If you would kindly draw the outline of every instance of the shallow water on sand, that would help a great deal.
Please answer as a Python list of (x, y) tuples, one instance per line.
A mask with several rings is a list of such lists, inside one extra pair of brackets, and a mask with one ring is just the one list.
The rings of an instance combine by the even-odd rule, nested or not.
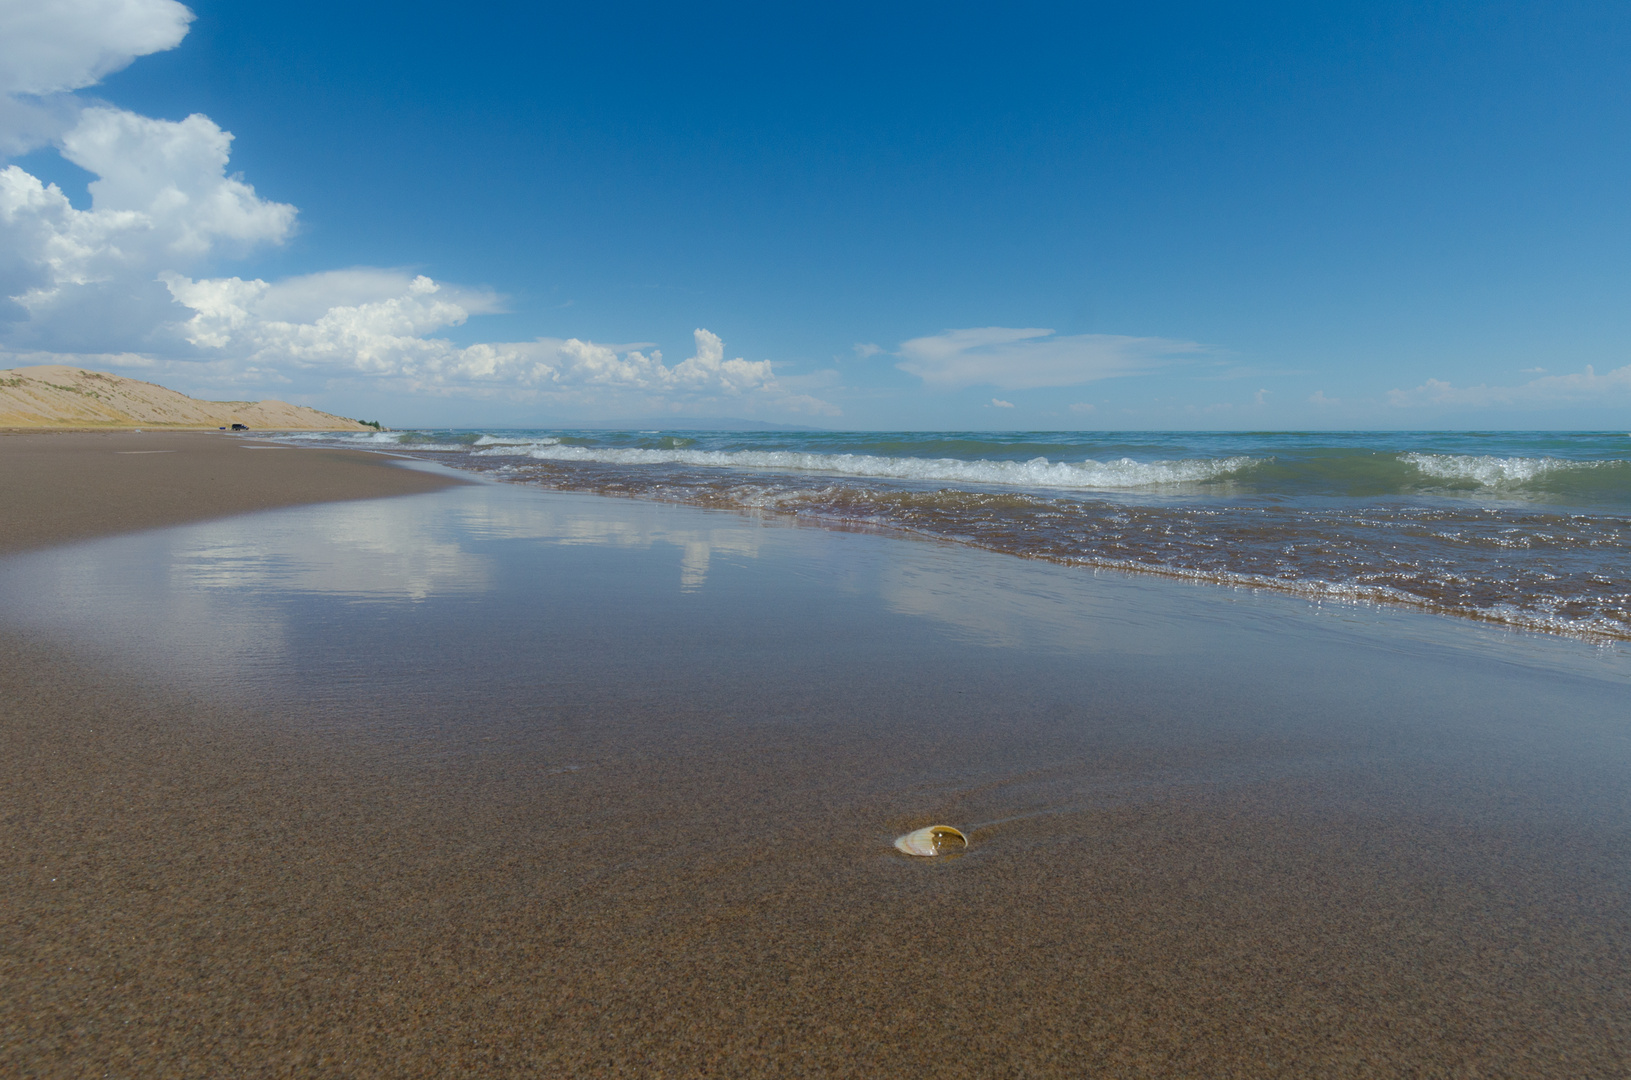
[[(954, 797), (976, 821), (1075, 807), (1070, 791), (1091, 803), (1106, 791), (1158, 790), (1163, 783), (1226, 782), (1312, 770), (1403, 741), (1413, 751), (1442, 744), (1453, 729), (1480, 739), (1542, 740), (1561, 723), (1573, 734), (1555, 749), (1591, 774), (1604, 770), (1595, 739), (1622, 749), (1631, 649), (1457, 623), (1399, 610), (1313, 602), (1247, 590), (1209, 590), (1111, 573), (1087, 575), (949, 546), (798, 528), (681, 507), (483, 485), (424, 496), (288, 510), (69, 546), (0, 563), (6, 621), (69, 640), (108, 659), (258, 708), (297, 708), (303, 723), (347, 733), (466, 735), (554, 727), (579, 699), (604, 712), (612, 701), (675, 712), (650, 726), (619, 726), (618, 740), (659, 744), (677, 728), (812, 722), (837, 736), (895, 743), (878, 775), (925, 788), (908, 803)], [(1157, 773), (1105, 777), (1083, 767), (1078, 751), (1133, 748), (1205, 761), (1197, 775), (1163, 762)], [(1006, 748), (969, 757), (956, 748), (960, 738), (995, 739)], [(1282, 753), (1258, 754), (1265, 738), (1283, 745)], [(1228, 748), (1226, 768), (1206, 748)]]
[[(1480, 1061), (1539, 1076), (1564, 1061), (1623, 1062), (1631, 1037), (1619, 1023), (1631, 943), (1631, 650), (1420, 615), (1076, 570), (942, 544), (796, 527), (695, 508), (485, 484), (408, 498), (287, 510), (83, 544), (0, 561), (2, 621), (120, 668), (182, 683), (219, 703), (225, 725), (237, 711), (426, 780), (429, 806), (479, 797), (510, 808), (489, 849), (548, 852), (548, 859), (449, 919), (500, 919), (511, 942), (546, 933), (561, 949), (547, 992), (580, 1003), (550, 1020), (551, 1062), (826, 1062), (829, 1073), (899, 1068), (918, 1037), (947, 1051), (968, 1075), (995, 1075), (1016, 1060), (1036, 1075), (1096, 1069), (1197, 1075), (1223, 1060), (1254, 1070), (1439, 1067)], [(956, 860), (911, 860), (892, 851), (895, 835), (937, 821), (963, 828), (972, 846)], [(877, 1045), (842, 1051), (834, 1029)]]
[(506, 430), (289, 435), (290, 440), (390, 449), (524, 484), (787, 516), (814, 524), (900, 530), (1051, 561), (1282, 590), (1317, 597), (1394, 603), (1532, 629), (1631, 640), (1631, 437), (1619, 432), (1425, 432), (1275, 433), (540, 431)]

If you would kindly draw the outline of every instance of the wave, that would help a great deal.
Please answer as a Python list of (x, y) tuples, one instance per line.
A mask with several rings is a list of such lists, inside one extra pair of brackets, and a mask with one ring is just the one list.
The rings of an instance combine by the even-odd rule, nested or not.
[(1558, 473), (1622, 465), (1616, 461), (1573, 461), (1556, 458), (1502, 457), (1487, 455), (1461, 455), (1412, 452), (1399, 455), (1400, 461), (1415, 468), (1422, 474), (1433, 479), (1497, 489), (1524, 486)]
[(469, 445), (477, 447), (525, 447), (556, 445), (563, 441), (559, 438), (547, 436), (527, 437), (508, 437), (483, 434)]
[(1423, 445), (1423, 435), (1387, 447), (1380, 436), (1365, 436), (1362, 445), (1292, 436), (1196, 437), (1184, 445), (1174, 437), (1107, 436), (1072, 447), (1059, 434), (974, 436), (956, 433), (847, 433), (641, 432), (606, 430), (418, 430), (294, 436), (376, 448), (453, 453), (645, 472), (696, 469), (704, 472), (868, 479), (912, 485), (979, 485), (1020, 489), (1219, 498), (1300, 498), (1454, 497), (1631, 510), (1631, 459), (1615, 455), (1623, 448), (1608, 439), (1553, 436), (1436, 437), (1439, 443), (1461, 442), (1469, 447)]
[(1138, 446), (1128, 441), (1083, 448), (1014, 440), (892, 436), (862, 440), (845, 435), (529, 431), (421, 432), (359, 434), (348, 441), (388, 445), (517, 483), (789, 517), (829, 527), (912, 534), (1096, 569), (1163, 575), (1229, 586), (1265, 588), (1354, 603), (1398, 604), (1530, 630), (1631, 641), (1631, 582), (1623, 556), (1631, 542), (1631, 460), (1615, 457), (1617, 444), (1574, 445), (1561, 437), (1462, 437), (1462, 446), (1382, 445), (1292, 445), (1292, 437), (1263, 437), (1237, 454), (1222, 446)]
[(473, 432), (412, 430), (404, 431), (387, 430), (379, 432), (305, 432), (283, 433), (277, 436), (281, 440), (299, 442), (316, 442), (346, 446), (379, 446), (418, 450), (463, 450), (473, 445), (479, 445), (479, 437)]
[(327, 444), (397, 445), (400, 441), (401, 433), (392, 431), (376, 432), (372, 431), (364, 432), (301, 431), (297, 432), (274, 433), (279, 441), (298, 442), (318, 442)]
[[(1439, 600), (1395, 585), (1292, 577), (1218, 569), (1205, 569), (1137, 560), (1086, 556), (1062, 557), (1046, 554), (1035, 556), (1053, 562), (1232, 587), (1258, 588), (1301, 596), (1314, 601), (1333, 600), (1349, 604), (1405, 607), (1504, 626), (1514, 629), (1569, 636), (1589, 640), (1631, 640), (1631, 626), (1621, 612), (1598, 610), (1575, 615), (1566, 614), (1562, 609), (1570, 605), (1555, 598), (1533, 598), (1528, 605), (1503, 601), (1483, 604)], [(978, 547), (1001, 550), (977, 541), (962, 541)]]
[[(525, 456), (544, 461), (622, 465), (680, 465), (717, 469), (790, 471), (854, 477), (1085, 490), (1118, 490), (1207, 483), (1249, 470), (1264, 460), (1243, 456), (1212, 459), (1142, 462), (1128, 458), (1112, 461), (1053, 462), (1043, 456), (1026, 461), (968, 460), (781, 451), (731, 451), (597, 447), (538, 441), (528, 447)], [(514, 454), (514, 445), (474, 451), (482, 455)]]

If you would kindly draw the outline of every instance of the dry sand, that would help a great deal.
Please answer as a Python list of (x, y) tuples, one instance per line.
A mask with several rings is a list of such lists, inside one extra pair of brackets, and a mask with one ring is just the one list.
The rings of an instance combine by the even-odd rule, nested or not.
[[(20, 1076), (824, 1076), (865, 1077), (1198, 1076), (1626, 1076), (1631, 1038), (1620, 883), (1577, 874), (1593, 852), (1379, 810), (1409, 801), (1387, 774), (1354, 806), (1332, 806), (1277, 786), (1248, 785), (1101, 810), (1082, 826), (1094, 843), (1026, 845), (1020, 823), (1010, 859), (902, 867), (873, 846), (891, 818), (888, 802), (835, 796), (834, 778), (887, 768), (886, 752), (838, 722), (712, 730), (693, 702), (579, 703), (580, 754), (602, 739), (604, 770), (562, 774), (547, 748), (526, 744), (396, 746), (304, 731), (295, 716), (258, 715), (97, 668), (54, 644), (0, 632), (0, 896), (0, 1072)], [(333, 493), (430, 480), (340, 456), (246, 450), (225, 440), (130, 436), (131, 444), (183, 453), (112, 459), (113, 443), (74, 438), (26, 464), (37, 480), (5, 489), (7, 515), (43, 520), (25, 542), (84, 535), (89, 527), (68, 501), (125, 491), (109, 528), (220, 514), (222, 493), (259, 484)], [(656, 753), (618, 757), (620, 733), (671, 730)], [(878, 683), (879, 712), (909, 706), (920, 690)], [(788, 822), (809, 822), (810, 843), (788, 842)]]
[(368, 425), (316, 409), (275, 400), (218, 402), (199, 400), (150, 382), (63, 365), (43, 365), (0, 370), (0, 429), (49, 429), (151, 427), (212, 429), (239, 423), (258, 430), (362, 430)]

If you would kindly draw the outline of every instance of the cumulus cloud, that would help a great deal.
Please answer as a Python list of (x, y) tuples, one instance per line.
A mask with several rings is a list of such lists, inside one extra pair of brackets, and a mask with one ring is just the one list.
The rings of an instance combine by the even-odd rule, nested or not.
[(1056, 337), (1051, 329), (987, 327), (953, 330), (904, 342), (897, 353), (902, 359), (896, 366), (934, 386), (950, 388), (982, 384), (1012, 390), (1070, 386), (1113, 377), (1141, 374), (1163, 367), (1178, 357), (1199, 352), (1203, 347), (1195, 343), (1159, 338), (1093, 334)]
[(297, 211), (290, 205), (261, 200), (247, 182), (225, 175), (233, 136), (199, 113), (178, 122), (152, 119), (128, 111), (101, 107), (83, 111), (78, 124), (62, 137), (61, 154), (98, 178), (89, 185), (94, 218), (115, 223), (129, 236), (139, 229), (149, 247), (160, 245), (166, 255), (186, 261), (209, 254), (224, 242), (248, 246), (286, 239)]
[(84, 110), (75, 126), (61, 137), (62, 156), (97, 176), (90, 184), (91, 209), (77, 210), (61, 190), (12, 165), (0, 171), (0, 239), (35, 270), (35, 303), (42, 302), (58, 289), (159, 266), (192, 264), (225, 248), (228, 255), (259, 243), (280, 243), (290, 234), (296, 213), (293, 206), (262, 200), (245, 181), (225, 175), (232, 136), (198, 113), (178, 122), (155, 120), (122, 110), (99, 107)]
[(1410, 390), (1393, 389), (1386, 395), (1390, 405), (1406, 408), (1430, 406), (1462, 408), (1526, 407), (1626, 400), (1631, 397), (1631, 364), (1599, 376), (1592, 365), (1587, 365), (1583, 372), (1537, 378), (1517, 387), (1489, 386), (1457, 387), (1447, 381), (1429, 379), (1422, 385)]
[(58, 143), (63, 156), (93, 174), (90, 209), (76, 209), (62, 190), (13, 165), (0, 169), (0, 298), (0, 324), (12, 323), (13, 344), (65, 350), (120, 351), (144, 343), (173, 314), (158, 273), (179, 271), (261, 245), (282, 243), (293, 231), (296, 208), (260, 198), (246, 181), (226, 175), (232, 136), (205, 117), (196, 114), (176, 123), (105, 107), (86, 108)]
[(0, 154), (16, 154), (46, 143), (72, 123), (80, 104), (70, 93), (93, 85), (138, 57), (174, 48), (184, 37), (194, 16), (186, 6), (171, 0), (0, 0)]
[(128, 65), (136, 57), (170, 49), (181, 42), (194, 16), (185, 5), (170, 0), (7, 0), (0, 4), (0, 92), (39, 95), (83, 88)]
[(1015, 408), (1015, 405), (1011, 402), (993, 397), (991, 400), (991, 407), (1010, 409)]
[(670, 365), (649, 345), (608, 345), (572, 338), (464, 345), (441, 335), (472, 317), (501, 310), (498, 296), (395, 270), (357, 267), (270, 281), (204, 274), (214, 263), (288, 240), (295, 227), (296, 208), (261, 197), (247, 181), (228, 172), (233, 136), (201, 113), (176, 121), (151, 118), (74, 95), (139, 56), (173, 47), (185, 36), (193, 13), (174, 0), (0, 0), (0, 100), (0, 155), (45, 138), (68, 160), (91, 174), (89, 209), (77, 209), (63, 191), (14, 165), (0, 168), (0, 346), (4, 359), (144, 368), (151, 374), (186, 372), (190, 385), (285, 384), (295, 381), (369, 380), (398, 390), (675, 408), (691, 402), (750, 402), (784, 410), (831, 413), (828, 403), (779, 385), (770, 362), (726, 357), (721, 337), (699, 327), (692, 356)]
[[(459, 345), (436, 333), (463, 324), (471, 314), (497, 309), (498, 299), (490, 293), (458, 290), (423, 277), (366, 269), (322, 274), (272, 284), (233, 277), (196, 280), (171, 272), (162, 277), (174, 300), (193, 314), (174, 328), (204, 357), (229, 358), (255, 372), (307, 370), (330, 376), (362, 376), (385, 380), (406, 391), (443, 393), (522, 389), (561, 402), (592, 400), (622, 393), (670, 401), (747, 399), (797, 411), (824, 411), (824, 403), (782, 390), (768, 360), (726, 359), (722, 338), (703, 328), (694, 330), (694, 354), (675, 365), (665, 364), (660, 350), (593, 343), (575, 338)], [(336, 296), (349, 296), (351, 303), (332, 303)]]
[(260, 198), (244, 180), (226, 175), (232, 136), (201, 114), (178, 121), (158, 120), (83, 99), (74, 94), (142, 55), (171, 48), (183, 39), (194, 15), (175, 0), (0, 0), (0, 155), (13, 154), (50, 141), (64, 158), (94, 175), (88, 210), (76, 209), (64, 192), (14, 165), (0, 168), (0, 324), (12, 323), (9, 345), (49, 349), (123, 351), (167, 316), (168, 298), (154, 276), (158, 269), (188, 269), (218, 255), (241, 254), (257, 245), (282, 243), (294, 228), (295, 208)]

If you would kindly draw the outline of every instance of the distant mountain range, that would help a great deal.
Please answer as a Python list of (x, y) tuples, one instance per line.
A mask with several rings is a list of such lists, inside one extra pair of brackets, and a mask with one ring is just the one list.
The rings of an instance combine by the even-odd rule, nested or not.
[(0, 370), (0, 428), (215, 428), (241, 424), (253, 430), (356, 430), (374, 427), (355, 420), (276, 400), (215, 402), (199, 400), (152, 383), (69, 366), (47, 365)]

